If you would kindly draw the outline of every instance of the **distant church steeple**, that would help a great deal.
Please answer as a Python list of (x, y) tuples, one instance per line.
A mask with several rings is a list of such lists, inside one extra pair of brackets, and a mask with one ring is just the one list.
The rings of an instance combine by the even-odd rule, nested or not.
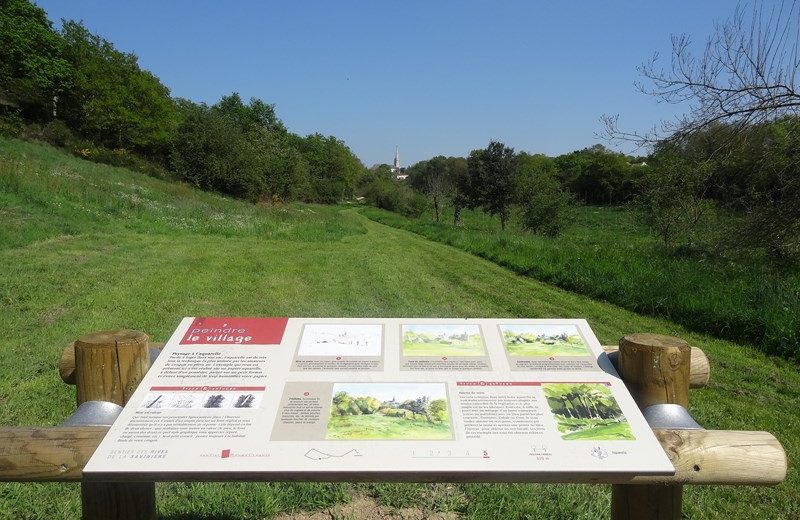
[(399, 146), (396, 146), (396, 151), (393, 164), (391, 171), (394, 175), (396, 180), (405, 180), (408, 176), (404, 171), (400, 164), (399, 150)]

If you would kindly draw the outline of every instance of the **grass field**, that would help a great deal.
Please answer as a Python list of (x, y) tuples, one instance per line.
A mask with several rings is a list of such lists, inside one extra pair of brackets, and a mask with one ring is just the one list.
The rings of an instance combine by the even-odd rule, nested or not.
[[(155, 340), (165, 340), (184, 315), (224, 315), (382, 317), (586, 317), (602, 343), (615, 343), (625, 332), (644, 331), (678, 335), (708, 353), (713, 371), (709, 387), (691, 393), (690, 412), (707, 429), (770, 430), (784, 443), (790, 461), (787, 482), (775, 488), (685, 487), (683, 516), (694, 519), (800, 518), (800, 367), (741, 345), (687, 330), (671, 321), (644, 316), (518, 275), (491, 262), (407, 232), (375, 223), (346, 208), (312, 206), (256, 207), (113, 168), (82, 162), (47, 147), (0, 139), (0, 367), (0, 425), (57, 425), (75, 409), (74, 388), (61, 383), (55, 366), (64, 344), (89, 331), (127, 327), (144, 330)], [(609, 516), (609, 486), (570, 485), (258, 484), (166, 483), (156, 485), (160, 518), (263, 519), (281, 512), (322, 509), (364, 493), (391, 507), (418, 507), (429, 513), (454, 510), (465, 518), (591, 519)], [(80, 494), (77, 484), (0, 484), (0, 518), (23, 519), (79, 518)]]
[(441, 357), (480, 356), (487, 355), (479, 338), (475, 341), (470, 341), (462, 343), (439, 343), (435, 342), (415, 344), (403, 343), (402, 355), (408, 357)]
[[(499, 230), (499, 221), (478, 211), (463, 211), (463, 227), (454, 228), (447, 208), (439, 225), (429, 213), (415, 220), (375, 208), (363, 208), (362, 213), (375, 221), (409, 231), (485, 258), (514, 271), (596, 299), (611, 302), (636, 312), (670, 319), (698, 332), (709, 332), (719, 337), (752, 344), (766, 352), (800, 360), (800, 266), (774, 262), (761, 253), (736, 247), (728, 228), (712, 226), (700, 231), (694, 246), (669, 251), (639, 223), (635, 213), (624, 209), (587, 206), (576, 208), (575, 222), (558, 238), (541, 237), (522, 231), (514, 218), (505, 231)], [(734, 217), (720, 213), (715, 218), (728, 225), (735, 223)]]
[[(627, 422), (612, 422), (608, 422), (592, 424), (591, 428), (582, 425), (575, 431), (562, 435), (562, 438), (566, 440), (631, 440), (635, 439)], [(559, 431), (568, 431), (576, 426), (576, 422), (581, 420), (563, 420), (559, 422)]]
[(450, 338), (440, 337), (429, 334), (418, 334), (406, 331), (403, 335), (402, 348), (402, 355), (408, 357), (434, 357), (445, 356), (449, 357), (470, 356), (486, 356), (486, 351), (480, 334), (470, 334), (464, 333), (464, 338)]
[(363, 439), (386, 440), (398, 439), (413, 440), (439, 440), (452, 438), (452, 434), (449, 424), (437, 422), (429, 423), (423, 417), (419, 417), (415, 420), (398, 417), (389, 417), (377, 413), (368, 415), (331, 416), (328, 421), (326, 439)]
[(590, 354), (582, 340), (579, 336), (570, 336), (568, 340), (550, 340), (532, 339), (528, 341), (517, 343), (509, 342), (506, 336), (505, 349), (511, 357), (540, 357), (573, 356), (586, 356)]

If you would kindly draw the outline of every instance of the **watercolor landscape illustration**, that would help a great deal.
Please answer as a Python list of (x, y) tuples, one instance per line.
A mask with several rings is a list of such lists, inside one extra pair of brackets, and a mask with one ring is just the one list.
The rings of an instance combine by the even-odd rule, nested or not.
[(613, 396), (610, 388), (604, 384), (598, 383), (547, 383), (542, 385), (548, 404), (558, 423), (558, 429), (563, 439), (568, 440), (635, 440), (629, 424)]
[(448, 402), (444, 383), (336, 383), (334, 389), (326, 435), (326, 439), (425, 440), (452, 439)]
[(569, 356), (589, 356), (591, 353), (583, 339), (574, 325), (542, 325), (514, 324), (512, 325), (501, 325), (501, 329), (504, 345), (509, 356), (516, 357), (546, 357)]
[(486, 356), (486, 352), (478, 324), (407, 324), (402, 326), (402, 352), (404, 357), (412, 357), (416, 356), (425, 357)]
[(297, 356), (380, 356), (382, 349), (382, 324), (307, 324), (303, 330)]

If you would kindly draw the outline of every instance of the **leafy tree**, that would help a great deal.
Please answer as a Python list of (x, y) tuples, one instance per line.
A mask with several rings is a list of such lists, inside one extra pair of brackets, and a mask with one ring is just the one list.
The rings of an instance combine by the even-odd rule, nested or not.
[(140, 69), (135, 54), (119, 52), (109, 41), (91, 33), (81, 22), (65, 21), (63, 25), (64, 56), (74, 67), (73, 87), (63, 96), (64, 117), (68, 124), (99, 143), (113, 148), (129, 148), (164, 158), (174, 134), (177, 123), (177, 112), (166, 87), (150, 72)]
[(441, 422), (445, 422), (449, 420), (446, 400), (442, 399), (437, 399), (431, 401), (428, 405), (428, 410), (433, 420)]
[(251, 98), (249, 104), (245, 105), (238, 93), (234, 92), (230, 95), (222, 97), (220, 101), (213, 106), (214, 110), (225, 116), (233, 124), (246, 133), (258, 130), (264, 130), (268, 132), (286, 133), (286, 129), (282, 121), (277, 117), (274, 105), (268, 104), (257, 98)]
[(348, 415), (352, 403), (352, 399), (348, 393), (344, 391), (340, 391), (335, 394), (332, 400), (331, 411), (332, 415), (341, 416)]
[(325, 137), (320, 134), (313, 134), (303, 138), (295, 138), (297, 145), (308, 166), (309, 187), (303, 198), (309, 201), (328, 203), (334, 203), (353, 196), (358, 178), (363, 174), (364, 168), (358, 159), (343, 142), (332, 136)]
[(567, 222), (572, 196), (564, 190), (557, 178), (558, 170), (554, 160), (542, 155), (530, 155), (523, 152), (517, 156), (516, 164), (516, 190), (518, 202), (522, 209), (522, 226), (531, 231), (553, 237), (559, 234)]
[(55, 116), (57, 112), (57, 97), (72, 86), (73, 67), (63, 56), (63, 41), (48, 19), (44, 10), (27, 0), (1, 0), (0, 5), (0, 106), (5, 104), (20, 107), (27, 118), (42, 120)]
[(197, 105), (187, 108), (173, 144), (171, 157), (173, 168), (182, 179), (202, 189), (217, 191), (254, 201), (258, 200), (265, 191), (265, 181), (259, 170), (258, 156), (252, 145), (241, 131), (224, 116), (204, 105)]
[(749, 156), (753, 161), (750, 178), (749, 188), (742, 200), (749, 218), (736, 237), (748, 244), (765, 248), (774, 257), (800, 257), (800, 172), (800, 117), (782, 118), (771, 124), (760, 125), (752, 130), (749, 141), (754, 143)]
[(407, 410), (412, 413), (412, 417), (415, 421), (417, 415), (421, 415), (425, 417), (428, 422), (433, 422), (430, 409), (429, 410), (430, 398), (426, 396), (421, 396), (413, 400), (407, 400), (400, 404), (399, 408)]
[[(713, 163), (708, 194), (724, 202), (747, 210), (747, 223), (738, 230), (737, 237), (742, 242), (765, 247), (774, 255), (783, 256), (800, 252), (800, 216), (797, 212), (797, 170), (792, 160), (784, 161), (771, 143), (761, 138), (770, 133), (769, 126), (800, 117), (800, 90), (797, 83), (800, 66), (800, 2), (791, 0), (777, 3), (759, 2), (738, 5), (732, 17), (716, 24), (701, 53), (693, 53), (691, 37), (684, 35), (673, 36), (670, 66), (662, 67), (657, 55), (638, 68), (644, 80), (639, 86), (639, 90), (661, 102), (687, 104), (689, 110), (676, 120), (664, 121), (650, 133), (620, 130), (617, 116), (603, 116), (606, 137), (610, 140), (633, 142), (641, 146), (660, 146), (664, 143), (673, 143), (688, 153), (702, 151), (703, 157), (697, 161)], [(759, 178), (775, 181), (773, 185), (760, 184)]]
[(429, 160), (420, 162), (407, 169), (409, 185), (431, 197), (433, 204), (436, 223), (440, 222), (440, 214), (441, 208), (446, 199), (452, 196), (455, 191), (454, 177), (456, 164), (459, 158), (447, 158), (443, 156), (437, 156)]
[(287, 133), (263, 129), (253, 130), (245, 135), (256, 156), (255, 168), (260, 179), (263, 190), (263, 196), (268, 196), (273, 202), (291, 200), (300, 196), (308, 190), (309, 166), (298, 149), (293, 146), (292, 139)]
[(354, 398), (355, 402), (362, 414), (367, 415), (372, 414), (376, 412), (380, 409), (382, 403), (378, 400), (372, 397), (368, 396)]
[(629, 160), (623, 155), (613, 152), (598, 144), (585, 149), (561, 156), (556, 159), (561, 175), (562, 181), (567, 188), (585, 202), (589, 204), (612, 204), (624, 202), (631, 197), (634, 191), (631, 181)]
[(510, 215), (510, 210), (514, 197), (514, 150), (497, 141), (491, 141), (485, 150), (473, 150), (467, 160), (467, 176), (461, 179), (459, 185), (464, 201), (468, 207), (480, 207), (490, 215), (499, 215), (503, 231)]

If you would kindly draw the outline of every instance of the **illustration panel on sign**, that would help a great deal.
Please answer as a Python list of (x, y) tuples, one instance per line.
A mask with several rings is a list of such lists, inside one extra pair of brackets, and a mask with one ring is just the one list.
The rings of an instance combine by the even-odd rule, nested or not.
[(542, 385), (549, 407), (557, 422), (559, 432), (564, 440), (631, 440), (635, 439), (629, 424), (615, 399), (609, 386), (603, 383), (546, 383)]
[(307, 324), (303, 329), (297, 356), (380, 356), (382, 348), (382, 324)]
[(404, 324), (402, 328), (402, 354), (406, 357), (428, 357), (485, 356), (486, 352), (479, 325), (475, 324)]
[(516, 357), (547, 357), (570, 356), (590, 356), (590, 351), (579, 333), (577, 327), (573, 325), (549, 325), (513, 324), (511, 325), (501, 325), (501, 329), (504, 345), (509, 356)]
[(445, 383), (335, 383), (333, 390), (333, 395), (326, 435), (327, 439), (428, 440), (452, 439), (449, 408)]

